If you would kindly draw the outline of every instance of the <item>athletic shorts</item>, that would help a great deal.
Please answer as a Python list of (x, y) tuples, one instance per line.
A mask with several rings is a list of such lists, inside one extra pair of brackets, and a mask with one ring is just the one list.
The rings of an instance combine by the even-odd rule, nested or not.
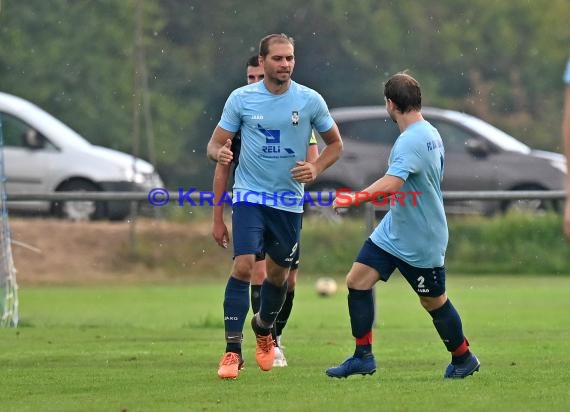
[(412, 266), (382, 249), (368, 238), (362, 247), (355, 261), (375, 269), (379, 274), (382, 281), (386, 282), (397, 268), (410, 285), (419, 296), (436, 297), (441, 296), (445, 291), (445, 267), (424, 268), (420, 268)]
[[(300, 246), (298, 246), (296, 251), (290, 268), (292, 270), (297, 270), (299, 266), (300, 254)], [(260, 261), (265, 260), (265, 252), (261, 252), (263, 253), (256, 254), (256, 261)]]
[(257, 257), (263, 254), (267, 254), (280, 266), (290, 268), (296, 259), (296, 254), (299, 245), (302, 217), (302, 213), (296, 213), (273, 208), (265, 205), (242, 202), (233, 203), (232, 210), (233, 240), (234, 256), (253, 254)]

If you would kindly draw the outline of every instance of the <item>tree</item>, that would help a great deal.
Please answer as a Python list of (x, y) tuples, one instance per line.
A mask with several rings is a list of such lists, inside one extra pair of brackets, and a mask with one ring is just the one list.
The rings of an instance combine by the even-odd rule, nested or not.
[[(294, 79), (319, 91), (331, 106), (382, 104), (382, 81), (397, 71), (408, 69), (422, 82), (426, 104), (473, 113), (508, 131), (525, 142), (546, 149), (559, 149), (560, 135), (561, 73), (569, 52), (568, 0), (537, 0), (530, 2), (500, 2), (485, 0), (443, 0), (436, 3), (384, 0), (291, 0), (287, 2), (267, 0), (257, 8), (237, 0), (163, 0), (159, 2), (144, 2), (144, 44), (147, 61), (150, 97), (159, 169), (170, 186), (206, 188), (211, 185), (212, 164), (205, 159), (205, 147), (230, 91), (244, 84), (244, 65), (249, 55), (256, 53), (261, 36), (282, 31), (296, 38), (297, 63)], [(134, 0), (119, 1), (55, 0), (8, 1), (4, 1), (0, 22), (0, 82), (2, 89), (35, 102), (79, 131), (92, 142), (130, 152), (132, 124)]]

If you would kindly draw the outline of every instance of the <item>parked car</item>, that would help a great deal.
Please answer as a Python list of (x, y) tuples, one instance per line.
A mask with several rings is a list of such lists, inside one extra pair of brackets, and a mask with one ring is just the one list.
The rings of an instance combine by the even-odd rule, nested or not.
[[(566, 161), (564, 156), (558, 153), (535, 150), (506, 133), (479, 118), (456, 111), (427, 107), (422, 109), (423, 116), (438, 129), (444, 142), (446, 154), (442, 191), (534, 190), (563, 190), (566, 170)], [(354, 190), (364, 188), (385, 173), (390, 151), (400, 132), (397, 126), (389, 117), (384, 106), (362, 106), (331, 109), (331, 113), (338, 125), (344, 142), (344, 155), (306, 189), (311, 191), (335, 189), (344, 187)], [(529, 208), (536, 210), (561, 207), (556, 201), (549, 200), (477, 201), (446, 201), (446, 211), (451, 212), (471, 212), (491, 214), (515, 207)]]
[(107, 218), (113, 220), (120, 220), (126, 218), (130, 211), (129, 202), (113, 201), (55, 201), (9, 201), (10, 195), (18, 193), (49, 193), (61, 191), (147, 191), (154, 187), (163, 187), (162, 180), (150, 163), (122, 152), (91, 144), (68, 126), (30, 102), (10, 94), (0, 93), (0, 118), (2, 126), (4, 170), (9, 209), (27, 211), (51, 213), (65, 218), (77, 220)]

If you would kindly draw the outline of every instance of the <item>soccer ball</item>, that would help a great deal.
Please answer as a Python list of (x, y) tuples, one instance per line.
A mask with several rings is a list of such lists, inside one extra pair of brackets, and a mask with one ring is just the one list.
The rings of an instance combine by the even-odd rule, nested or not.
[(317, 292), (320, 296), (327, 297), (332, 295), (336, 293), (338, 289), (337, 283), (333, 278), (327, 277), (322, 277), (317, 280), (315, 287)]

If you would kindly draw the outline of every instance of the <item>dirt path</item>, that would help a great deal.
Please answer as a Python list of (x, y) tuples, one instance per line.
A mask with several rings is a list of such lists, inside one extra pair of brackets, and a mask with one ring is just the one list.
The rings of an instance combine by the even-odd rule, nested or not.
[[(53, 219), (10, 218), (10, 225), (13, 242), (12, 249), (19, 284), (79, 284), (105, 282), (160, 281), (173, 276), (171, 271), (162, 267), (163, 260), (182, 260), (181, 265), (185, 265), (184, 256), (177, 255), (165, 256), (165, 252), (174, 253), (174, 247), (167, 247), (176, 244), (188, 251), (192, 247), (184, 247), (183, 243), (197, 237), (208, 245), (210, 228), (209, 223), (184, 224), (152, 220), (137, 220), (134, 233), (132, 223), (126, 222), (117, 223), (105, 222), (71, 222)], [(144, 259), (137, 259), (132, 256), (132, 240), (133, 232), (136, 237), (137, 247), (143, 249)], [(192, 259), (192, 253), (186, 252), (188, 259)]]

